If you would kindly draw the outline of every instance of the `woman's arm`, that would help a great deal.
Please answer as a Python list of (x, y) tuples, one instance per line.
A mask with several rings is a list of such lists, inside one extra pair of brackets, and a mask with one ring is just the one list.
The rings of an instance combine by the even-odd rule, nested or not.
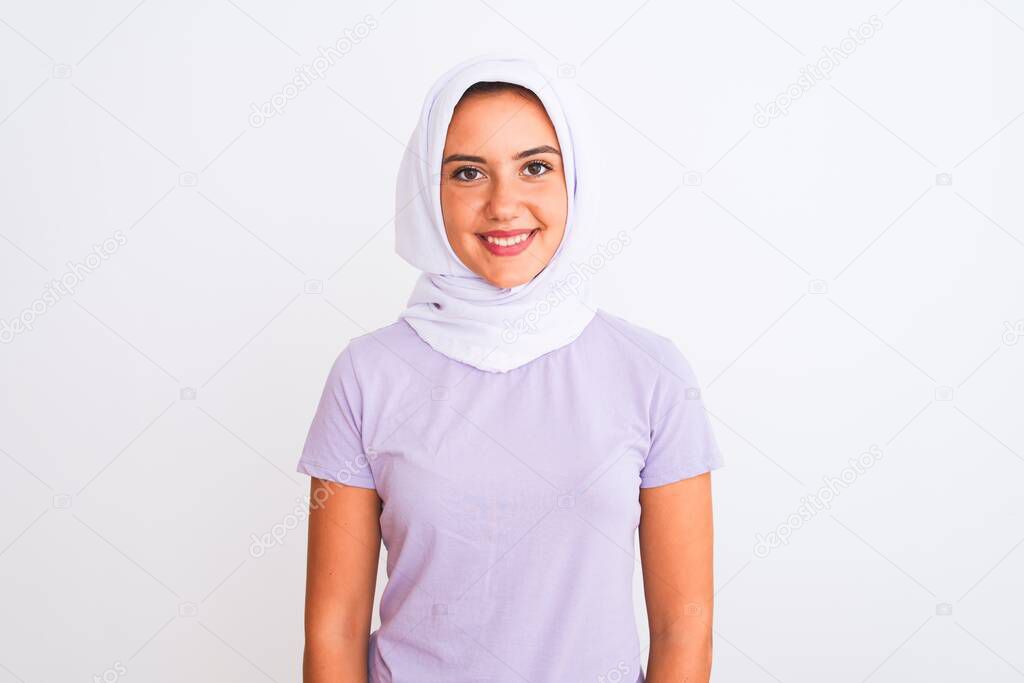
[(713, 533), (710, 473), (700, 475), (662, 486), (640, 489), (641, 517), (639, 533), (644, 585), (651, 645), (646, 676), (647, 683), (705, 683), (710, 680), (712, 645), (713, 573)]
[(303, 683), (335, 683), (339, 681), (367, 683), (367, 651), (381, 540), (380, 521), (381, 502), (375, 490), (338, 484), (312, 477), (311, 485), (305, 613), (305, 646), (303, 664)]

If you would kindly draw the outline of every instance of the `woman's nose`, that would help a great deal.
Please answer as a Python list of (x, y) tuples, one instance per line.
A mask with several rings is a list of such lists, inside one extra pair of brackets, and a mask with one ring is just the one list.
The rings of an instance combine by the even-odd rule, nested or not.
[(488, 199), (487, 213), (489, 219), (498, 222), (512, 221), (518, 218), (522, 204), (513, 180), (498, 178), (492, 184), (491, 194)]

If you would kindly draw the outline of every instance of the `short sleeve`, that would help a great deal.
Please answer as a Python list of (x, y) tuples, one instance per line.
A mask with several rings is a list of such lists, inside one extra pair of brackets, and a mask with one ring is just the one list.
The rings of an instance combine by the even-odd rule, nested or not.
[(311, 476), (351, 486), (366, 488), (376, 488), (368, 456), (364, 451), (361, 432), (362, 424), (363, 396), (356, 376), (350, 344), (341, 352), (331, 368), (305, 442), (296, 470)]
[(651, 431), (650, 447), (640, 474), (642, 488), (659, 486), (696, 476), (723, 466), (724, 462), (704, 404), (697, 378), (688, 361), (670, 339), (663, 338), (663, 348), (650, 407)]

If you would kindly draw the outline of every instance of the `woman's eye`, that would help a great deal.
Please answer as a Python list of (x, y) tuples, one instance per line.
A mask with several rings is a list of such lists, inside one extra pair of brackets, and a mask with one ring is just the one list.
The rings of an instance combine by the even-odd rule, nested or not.
[[(529, 163), (526, 167), (528, 176), (538, 176), (543, 175), (553, 167), (543, 162), (536, 161)], [(533, 173), (529, 172), (530, 168), (538, 172)]]
[[(471, 167), (465, 167), (455, 172), (454, 177), (459, 180), (470, 181), (478, 179), (480, 172), (479, 170)], [(463, 175), (468, 173), (471, 174), (477, 174), (470, 177)]]
[[(463, 167), (454, 172), (451, 176), (455, 179), (464, 182), (471, 182), (479, 179), (484, 176), (480, 170), (473, 167)], [(529, 162), (524, 168), (528, 177), (539, 177), (554, 169), (550, 164), (540, 161)]]

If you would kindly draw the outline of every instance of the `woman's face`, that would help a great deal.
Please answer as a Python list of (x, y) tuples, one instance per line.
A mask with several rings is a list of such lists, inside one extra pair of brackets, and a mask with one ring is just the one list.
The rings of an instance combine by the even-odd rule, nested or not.
[(556, 133), (541, 102), (511, 92), (470, 95), (458, 105), (448, 128), (441, 173), (441, 206), (447, 237), (456, 254), (468, 268), (497, 287), (508, 288), (529, 282), (547, 265), (561, 242), (565, 229), (568, 208), (566, 182)]

